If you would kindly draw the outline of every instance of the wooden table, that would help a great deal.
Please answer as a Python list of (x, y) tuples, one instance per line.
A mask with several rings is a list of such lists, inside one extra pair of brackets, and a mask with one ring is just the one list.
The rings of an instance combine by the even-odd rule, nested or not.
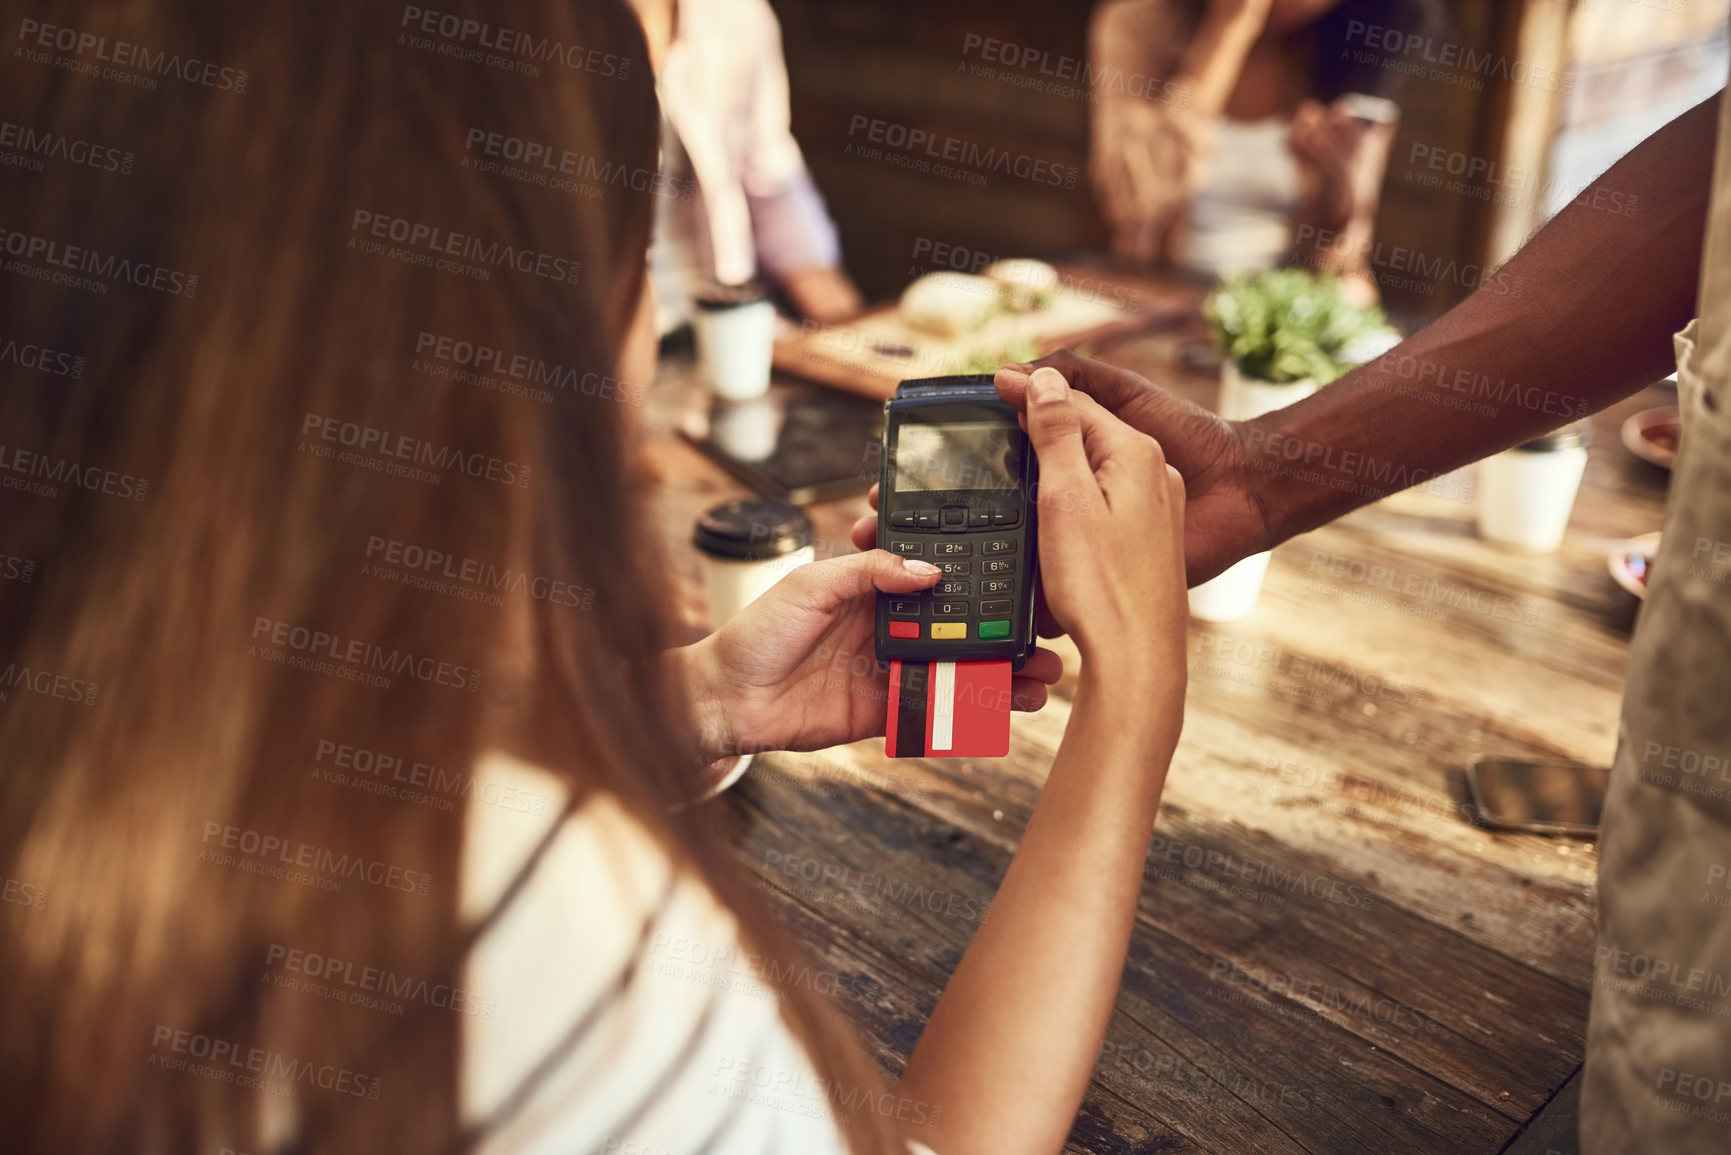
[[(1593, 961), (1595, 847), (1592, 841), (1491, 832), (1466, 817), (1463, 767), (1472, 754), (1560, 755), (1606, 765), (1612, 756), (1635, 601), (1609, 580), (1603, 559), (1612, 542), (1660, 527), (1666, 477), (1622, 449), (1616, 428), (1630, 412), (1675, 400), (1656, 386), (1595, 418), (1595, 444), (1568, 538), (1558, 554), (1531, 559), (1497, 551), (1476, 539), (1471, 501), (1403, 493), (1277, 548), (1257, 614), (1238, 625), (1191, 624), (1188, 714), (1147, 863), (1138, 923), (1107, 1044), (1069, 1146), (1075, 1152), (1501, 1152), (1580, 1069)], [(749, 820), (744, 855), (771, 901), (833, 974), (885, 1069), (899, 1072), (1009, 862), (1067, 722), (1079, 656), (1059, 639), (1068, 672), (1042, 713), (1017, 716), (1006, 760), (886, 760), (880, 739), (812, 754), (762, 756), (729, 798)], [(683, 407), (704, 402), (687, 360), (666, 362), (646, 412), (651, 460), (688, 619), (701, 623), (705, 611), (689, 534), (698, 511), (743, 490), (672, 430)], [(1206, 340), (1199, 323), (1122, 342), (1104, 353), (1199, 402), (1213, 403), (1214, 379), (1181, 368), (1181, 354)], [(812, 506), (821, 554), (849, 551), (847, 528), (868, 506), (851, 498)]]

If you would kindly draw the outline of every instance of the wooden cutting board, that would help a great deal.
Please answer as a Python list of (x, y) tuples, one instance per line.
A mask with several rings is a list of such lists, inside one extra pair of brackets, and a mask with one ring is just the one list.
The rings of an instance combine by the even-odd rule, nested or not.
[(973, 331), (949, 339), (911, 327), (902, 320), (896, 303), (881, 305), (842, 325), (813, 327), (775, 344), (774, 367), (781, 372), (874, 398), (889, 399), (900, 380), (993, 370), (1002, 363), (1046, 355), (1061, 348), (1118, 336), (1178, 320), (1194, 310), (1193, 294), (1143, 280), (1102, 275), (1099, 270), (1078, 266), (1059, 266), (1061, 282), (1048, 307), (1021, 313), (1000, 313)]

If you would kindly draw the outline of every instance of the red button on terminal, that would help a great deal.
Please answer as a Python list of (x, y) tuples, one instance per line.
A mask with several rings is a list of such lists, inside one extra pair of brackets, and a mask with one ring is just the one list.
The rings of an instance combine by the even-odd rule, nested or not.
[(909, 621), (889, 621), (888, 626), (888, 635), (893, 638), (914, 639), (920, 638), (920, 623)]

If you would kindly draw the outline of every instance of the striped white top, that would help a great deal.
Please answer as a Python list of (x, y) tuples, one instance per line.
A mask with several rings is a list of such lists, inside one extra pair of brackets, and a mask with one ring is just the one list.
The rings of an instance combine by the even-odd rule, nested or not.
[(585, 805), (548, 839), (567, 795), (558, 781), (538, 768), (493, 755), (478, 767), (462, 870), (462, 915), (473, 924), (493, 909), (521, 868), (544, 843), (540, 864), (469, 956), (466, 979), (480, 1013), (465, 1016), (460, 1111), (465, 1125), (487, 1127), (482, 1155), (617, 1152), (623, 1155), (843, 1155), (836, 1113), (871, 1105), (823, 1083), (779, 1013), (777, 995), (765, 976), (788, 977), (740, 946), (735, 920), (698, 881), (673, 874), (669, 861), (640, 824), (605, 796)]

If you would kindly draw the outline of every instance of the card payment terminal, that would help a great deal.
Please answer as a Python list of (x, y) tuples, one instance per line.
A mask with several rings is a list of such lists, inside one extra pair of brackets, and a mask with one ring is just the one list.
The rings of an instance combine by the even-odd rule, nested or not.
[[(1033, 607), (1037, 567), (1035, 511), (1036, 458), (1014, 408), (997, 397), (990, 375), (969, 375), (903, 381), (886, 406), (879, 494), (878, 546), (891, 552), (940, 566), (944, 576), (933, 589), (912, 594), (878, 594), (875, 644), (879, 657), (892, 662), (894, 688), (906, 698), (911, 682), (919, 681), (928, 730), (944, 736), (942, 709), (945, 686), (981, 697), (985, 686), (1002, 686), (1002, 727), (1007, 745), (1009, 671), (1023, 665), (1034, 645)], [(903, 701), (901, 722), (904, 747), (913, 708)], [(892, 691), (891, 729), (896, 729), (896, 693)], [(932, 683), (923, 682), (925, 664), (933, 664)], [(946, 753), (944, 746), (929, 746), (922, 753)], [(975, 700), (962, 706), (996, 705)]]

